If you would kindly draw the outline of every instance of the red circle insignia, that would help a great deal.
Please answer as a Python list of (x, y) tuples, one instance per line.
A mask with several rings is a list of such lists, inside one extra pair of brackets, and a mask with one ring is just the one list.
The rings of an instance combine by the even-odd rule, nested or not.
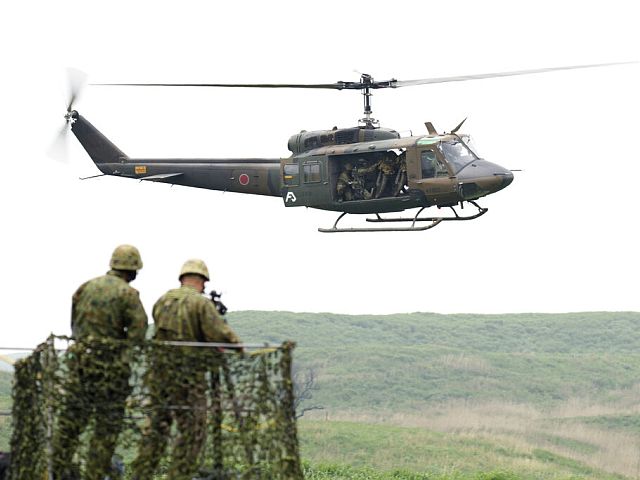
[(244, 173), (239, 176), (239, 183), (244, 186), (248, 185), (250, 180), (249, 176), (248, 175)]

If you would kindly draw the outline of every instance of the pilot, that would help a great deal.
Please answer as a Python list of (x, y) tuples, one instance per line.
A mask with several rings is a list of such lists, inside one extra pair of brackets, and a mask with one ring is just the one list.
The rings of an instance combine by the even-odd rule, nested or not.
[(353, 164), (350, 162), (346, 162), (343, 167), (342, 171), (339, 175), (337, 181), (336, 188), (337, 198), (339, 202), (345, 201), (349, 201), (353, 199), (353, 190), (352, 186), (353, 180)]

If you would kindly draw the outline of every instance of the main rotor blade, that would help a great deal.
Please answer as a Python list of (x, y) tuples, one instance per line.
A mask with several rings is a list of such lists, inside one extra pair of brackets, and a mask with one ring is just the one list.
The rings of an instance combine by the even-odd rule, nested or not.
[(391, 88), (427, 84), (431, 84), (453, 82), (472, 80), (524, 75), (551, 72), (555, 71), (579, 69), (638, 63), (635, 61), (633, 62), (621, 62), (598, 64), (570, 66), (535, 69), (527, 70), (481, 74), (423, 79), (392, 82)]
[(611, 63), (558, 67), (536, 69), (517, 71), (446, 77), (401, 81), (394, 79), (382, 81), (375, 81), (370, 75), (362, 74), (360, 82), (351, 82), (339, 81), (335, 83), (309, 84), (281, 83), (94, 83), (90, 85), (109, 86), (133, 86), (156, 87), (220, 87), (243, 88), (294, 88), (307, 89), (362, 90), (388, 88), (393, 88), (409, 86), (493, 78), (551, 72), (556, 71), (620, 65), (639, 62), (618, 62)]
[(159, 87), (221, 87), (244, 88), (292, 88), (315, 89), (334, 89), (341, 90), (348, 87), (349, 82), (338, 82), (327, 84), (269, 84), (265, 83), (261, 84), (235, 84), (193, 83), (94, 83), (90, 85), (107, 86), (136, 86)]

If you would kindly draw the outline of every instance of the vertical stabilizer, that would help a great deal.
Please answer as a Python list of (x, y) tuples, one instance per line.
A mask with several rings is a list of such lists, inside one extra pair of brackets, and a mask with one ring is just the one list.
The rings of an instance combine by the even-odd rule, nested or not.
[(87, 120), (75, 110), (70, 113), (73, 120), (71, 125), (71, 129), (91, 158), (98, 166), (103, 163), (116, 163), (128, 159), (127, 155), (118, 148), (99, 131)]

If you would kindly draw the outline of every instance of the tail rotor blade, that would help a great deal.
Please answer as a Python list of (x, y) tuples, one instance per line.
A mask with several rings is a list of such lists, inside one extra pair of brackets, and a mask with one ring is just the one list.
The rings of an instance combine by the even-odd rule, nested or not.
[(67, 103), (66, 112), (64, 116), (66, 122), (55, 137), (47, 151), (47, 155), (58, 161), (66, 163), (68, 160), (68, 133), (72, 122), (71, 113), (75, 103), (78, 99), (85, 84), (86, 86), (87, 76), (83, 71), (71, 68), (67, 68), (68, 90), (69, 95)]
[(69, 90), (69, 99), (67, 107), (67, 112), (71, 111), (83, 88), (86, 85), (87, 75), (83, 72), (79, 70), (71, 68), (68, 68), (67, 71)]
[(65, 123), (53, 140), (47, 151), (47, 155), (52, 158), (62, 163), (68, 163), (68, 135), (69, 127), (68, 123)]

